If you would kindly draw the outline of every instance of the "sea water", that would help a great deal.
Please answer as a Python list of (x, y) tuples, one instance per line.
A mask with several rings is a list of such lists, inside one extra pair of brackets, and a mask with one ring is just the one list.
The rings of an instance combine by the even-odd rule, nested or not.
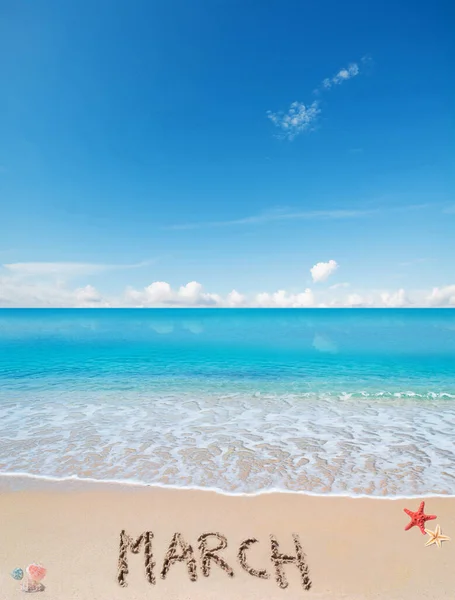
[(314, 493), (381, 496), (455, 494), (455, 310), (243, 309), (24, 310), (0, 309), (0, 474), (24, 474), (64, 479), (69, 477), (185, 487), (213, 488), (230, 493), (254, 493), (273, 489)]

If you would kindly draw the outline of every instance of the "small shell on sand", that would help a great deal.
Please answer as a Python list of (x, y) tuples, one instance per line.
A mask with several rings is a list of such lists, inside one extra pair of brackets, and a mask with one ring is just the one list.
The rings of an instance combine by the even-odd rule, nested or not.
[(40, 583), (33, 580), (28, 577), (23, 581), (21, 588), (22, 591), (25, 592), (29, 593), (40, 592), (44, 590), (44, 586)]

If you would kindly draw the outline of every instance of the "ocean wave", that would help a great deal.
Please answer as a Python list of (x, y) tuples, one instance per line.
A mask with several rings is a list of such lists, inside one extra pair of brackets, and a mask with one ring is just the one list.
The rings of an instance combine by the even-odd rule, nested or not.
[[(156, 483), (152, 484), (134, 480), (124, 480), (118, 479), (114, 480), (90, 478), (81, 478), (77, 476), (57, 477), (42, 475), (37, 475), (32, 473), (0, 472), (0, 489), (28, 489), (36, 482), (40, 488), (47, 484), (63, 484), (66, 490), (71, 485), (77, 485), (79, 490), (92, 485), (104, 487), (112, 486), (165, 489), (181, 491), (197, 491), (210, 492), (226, 496), (243, 497), (254, 497), (272, 494), (297, 494), (306, 496), (321, 497), (327, 496), (357, 499), (364, 498), (372, 498), (372, 495), (362, 494), (340, 493), (321, 493), (301, 490), (271, 489), (248, 493), (242, 492), (230, 492), (217, 488), (213, 488), (190, 486), (182, 487), (177, 485)], [(426, 498), (440, 498), (455, 497), (455, 494), (440, 494), (428, 493), (424, 494), (396, 496), (385, 495), (379, 499), (384, 500), (417, 499)]]
[(278, 491), (294, 491), (319, 494), (360, 495), (387, 497), (455, 494), (455, 447), (453, 443), (453, 424), (455, 420), (454, 394), (446, 391), (359, 391), (349, 392), (306, 393), (302, 394), (231, 393), (141, 394), (137, 392), (86, 393), (50, 392), (34, 397), (18, 394), (0, 394), (0, 472), (5, 474), (20, 473), (61, 479), (72, 478), (209, 489), (238, 494)]

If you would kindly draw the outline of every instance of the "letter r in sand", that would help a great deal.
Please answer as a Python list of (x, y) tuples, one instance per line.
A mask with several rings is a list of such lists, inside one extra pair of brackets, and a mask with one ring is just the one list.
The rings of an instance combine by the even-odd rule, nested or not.
[[(201, 554), (202, 572), (205, 577), (209, 577), (212, 560), (215, 563), (231, 577), (234, 576), (233, 570), (229, 566), (224, 559), (217, 555), (216, 552), (223, 550), (227, 547), (227, 541), (226, 537), (219, 533), (205, 533), (200, 536), (198, 540), (199, 544), (199, 549)], [(214, 537), (219, 541), (219, 544), (210, 549), (207, 546), (207, 538)]]

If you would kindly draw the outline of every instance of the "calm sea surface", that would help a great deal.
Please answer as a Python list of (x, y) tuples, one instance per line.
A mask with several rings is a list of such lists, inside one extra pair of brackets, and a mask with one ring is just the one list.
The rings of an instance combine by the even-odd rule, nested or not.
[(191, 487), (206, 487), (237, 493), (277, 489), (319, 493), (387, 495), (455, 494), (455, 310), (221, 310), (217, 309), (99, 310), (4, 310), (0, 310), (0, 473), (23, 473), (61, 478), (78, 477)]

